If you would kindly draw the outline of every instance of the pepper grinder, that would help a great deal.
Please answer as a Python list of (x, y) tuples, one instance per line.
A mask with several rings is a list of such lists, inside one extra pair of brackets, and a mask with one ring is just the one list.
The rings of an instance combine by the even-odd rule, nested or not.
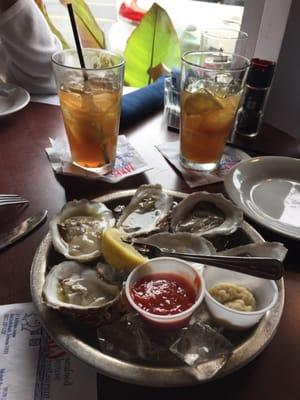
[(247, 77), (243, 98), (235, 120), (234, 133), (244, 136), (253, 137), (257, 135), (258, 133), (263, 119), (264, 109), (274, 73), (275, 67), (275, 62), (254, 58), (251, 62)]

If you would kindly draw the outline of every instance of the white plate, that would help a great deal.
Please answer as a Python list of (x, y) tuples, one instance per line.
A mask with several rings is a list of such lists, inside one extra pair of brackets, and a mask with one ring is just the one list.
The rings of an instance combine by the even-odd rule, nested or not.
[(24, 89), (15, 85), (6, 83), (2, 83), (0, 86), (0, 118), (7, 116), (20, 110), (26, 106), (30, 100), (30, 96), (28, 92)]
[(300, 240), (300, 159), (281, 157), (270, 156), (266, 157), (259, 157), (244, 161), (233, 167), (224, 180), (225, 188), (230, 198), (244, 211), (246, 215), (267, 228), (290, 238)]

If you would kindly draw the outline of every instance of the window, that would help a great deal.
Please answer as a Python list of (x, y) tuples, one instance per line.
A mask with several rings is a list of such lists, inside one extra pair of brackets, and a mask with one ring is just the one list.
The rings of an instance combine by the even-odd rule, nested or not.
[[(116, 0), (85, 0), (99, 25), (104, 32), (107, 38), (111, 25), (117, 21), (117, 15)], [(73, 39), (71, 28), (69, 24), (69, 19), (67, 11), (65, 7), (60, 4), (59, 0), (44, 0), (48, 13), (52, 21), (56, 27), (62, 34), (69, 44), (74, 44)]]
[[(211, 0), (204, 1), (188, 0), (156, 0), (159, 4), (167, 10), (179, 34), (183, 31), (186, 25), (193, 24), (203, 27), (227, 27), (233, 29), (241, 29), (249, 34), (247, 55), (250, 59), (254, 56), (277, 61), (290, 7), (292, 0), (225, 0), (221, 1)], [(120, 38), (120, 30), (117, 30), (116, 38), (111, 32), (111, 28), (118, 19), (118, 10), (122, 0), (86, 0), (94, 16), (103, 30), (108, 41), (112, 47), (124, 47), (127, 37), (134, 28), (134, 25), (127, 24), (128, 26), (123, 25), (124, 37)], [(56, 0), (45, 0), (48, 12), (56, 26), (62, 33), (69, 43), (73, 43), (72, 33), (68, 23), (68, 16), (65, 8)], [(153, 2), (152, 0), (139, 0), (140, 7), (149, 8)]]

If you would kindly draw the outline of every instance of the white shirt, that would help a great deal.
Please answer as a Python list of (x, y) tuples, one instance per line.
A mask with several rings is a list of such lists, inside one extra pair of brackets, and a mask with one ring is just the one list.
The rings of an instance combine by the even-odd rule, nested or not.
[(0, 16), (0, 75), (8, 82), (14, 83), (23, 87), (33, 94), (47, 94), (56, 93), (56, 87), (51, 62), (51, 55), (62, 47), (58, 39), (52, 33), (44, 17), (38, 7), (33, 0), (19, 0)]

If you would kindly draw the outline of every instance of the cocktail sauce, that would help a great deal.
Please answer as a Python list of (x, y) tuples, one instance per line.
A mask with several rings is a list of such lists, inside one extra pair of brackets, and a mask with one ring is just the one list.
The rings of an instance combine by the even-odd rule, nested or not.
[(185, 279), (178, 275), (170, 273), (158, 273), (145, 276), (145, 277), (137, 281), (131, 289), (131, 296), (136, 304), (144, 310), (150, 313), (158, 315), (172, 315), (180, 313), (190, 308), (196, 302), (196, 292), (190, 283)]

